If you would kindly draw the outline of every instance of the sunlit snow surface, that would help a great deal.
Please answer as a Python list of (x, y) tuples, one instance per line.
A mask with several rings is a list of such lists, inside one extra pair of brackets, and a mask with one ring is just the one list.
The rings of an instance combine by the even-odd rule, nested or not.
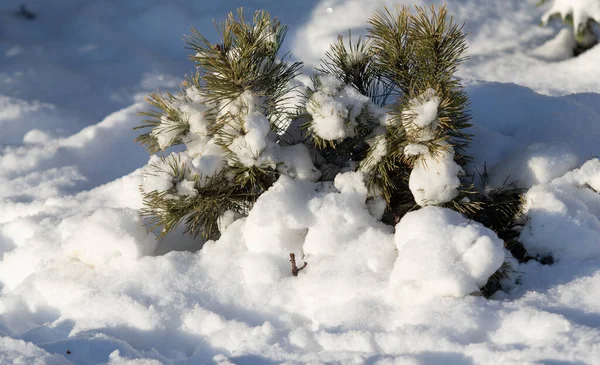
[[(240, 4), (248, 10), (265, 8), (291, 26), (285, 48), (312, 67), (339, 33), (361, 34), (372, 11), (399, 1), (256, 1), (248, 2), (63, 0), (26, 2), (37, 18), (31, 22), (14, 16), (22, 1), (3, 0), (0, 11), (0, 364), (303, 364), (600, 364), (600, 161), (593, 159), (600, 151), (600, 47), (564, 62), (560, 45), (568, 42), (568, 34), (549, 43), (559, 29), (536, 27), (543, 10), (526, 1), (455, 0), (447, 5), (458, 22), (466, 21), (471, 58), (459, 70), (469, 93), (473, 118), (472, 171), (487, 169), (492, 185), (499, 186), (509, 177), (527, 190), (525, 208), (530, 219), (520, 238), (532, 254), (553, 255), (557, 261), (549, 267), (533, 262), (518, 266), (519, 281), (492, 300), (468, 295), (500, 260), (502, 253), (494, 235), (481, 226), (440, 208), (430, 207), (408, 215), (394, 229), (375, 220), (364, 202), (367, 193), (358, 174), (344, 174), (327, 186), (283, 178), (259, 200), (249, 216), (230, 225), (219, 242), (208, 242), (200, 252), (201, 241), (175, 233), (159, 243), (140, 226), (140, 169), (150, 160), (145, 150), (133, 143), (145, 92), (175, 86), (184, 73), (192, 71), (182, 39), (191, 25), (213, 38), (212, 18), (220, 19)], [(297, 278), (290, 275), (289, 252), (309, 263)]]

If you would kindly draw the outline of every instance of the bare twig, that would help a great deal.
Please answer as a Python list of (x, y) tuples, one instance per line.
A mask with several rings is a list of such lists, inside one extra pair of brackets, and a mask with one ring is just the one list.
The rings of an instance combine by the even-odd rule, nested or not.
[(298, 268), (296, 264), (295, 254), (294, 253), (290, 253), (290, 260), (292, 267), (292, 272), (293, 276), (298, 276), (298, 273), (302, 270), (307, 266), (307, 263), (305, 261), (302, 267)]

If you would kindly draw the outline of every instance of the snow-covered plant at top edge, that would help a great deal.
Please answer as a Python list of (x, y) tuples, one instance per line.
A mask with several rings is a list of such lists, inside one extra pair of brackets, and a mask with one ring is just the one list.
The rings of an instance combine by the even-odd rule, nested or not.
[(466, 174), (464, 168), (471, 158), (465, 154), (471, 137), (464, 131), (470, 124), (467, 95), (454, 75), (466, 52), (465, 36), (460, 25), (455, 24), (445, 8), (417, 8), (414, 13), (404, 6), (378, 12), (370, 19), (367, 37), (345, 39), (340, 35), (312, 77), (312, 85), (305, 86), (295, 79), (302, 64), (277, 55), (287, 29), (264, 11), (255, 12), (252, 23), (246, 22), (241, 9), (218, 26), (220, 40), (214, 44), (193, 29), (187, 45), (194, 53), (191, 58), (196, 64), (196, 73), (185, 81), (178, 95), (154, 93), (147, 98), (155, 110), (144, 114), (150, 118), (137, 128), (148, 130), (136, 139), (152, 153), (163, 152), (174, 145), (184, 145), (184, 151), (161, 156), (146, 168), (142, 190), (148, 229), (161, 228), (163, 236), (183, 222), (188, 233), (215, 240), (224, 228), (236, 219), (247, 215), (254, 203), (281, 175), (326, 184), (344, 172), (358, 172), (369, 192), (367, 200), (372, 215), (388, 224), (395, 224), (409, 211), (432, 205), (453, 209), (493, 230), (513, 253), (522, 247), (516, 240), (520, 223), (521, 192), (509, 187), (479, 193), (473, 186), (474, 177)]
[[(598, 42), (598, 38), (594, 30), (594, 26), (600, 24), (600, 0), (552, 0), (551, 7), (542, 15), (541, 22), (544, 26), (554, 19), (559, 19), (565, 24), (572, 28), (575, 41), (575, 45), (573, 51), (575, 56), (591, 48)], [(551, 2), (548, 0), (540, 0), (539, 5)]]

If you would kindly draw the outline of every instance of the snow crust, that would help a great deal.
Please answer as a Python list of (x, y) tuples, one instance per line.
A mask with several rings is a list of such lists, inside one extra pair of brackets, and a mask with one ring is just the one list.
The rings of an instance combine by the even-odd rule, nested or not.
[[(212, 18), (220, 19), (237, 4), (223, 3), (133, 1), (117, 5), (108, 2), (68, 0), (26, 2), (39, 17), (31, 23), (13, 16), (21, 1), (5, 0), (0, 11), (0, 225), (0, 364), (259, 364), (263, 363), (424, 364), (595, 364), (600, 357), (599, 182), (598, 142), (600, 138), (599, 49), (593, 48), (576, 58), (558, 62), (552, 50), (544, 55), (530, 51), (554, 36), (554, 30), (535, 26), (543, 12), (526, 1), (488, 2), (465, 0), (451, 2), (448, 9), (469, 33), (470, 59), (458, 70), (471, 101), (473, 119), (471, 155), (475, 159), (468, 172), (487, 170), (493, 187), (514, 179), (526, 192), (527, 223), (520, 237), (531, 255), (554, 256), (554, 265), (543, 265), (533, 260), (515, 267), (519, 277), (491, 300), (471, 295), (502, 262), (511, 260), (493, 233), (443, 208), (425, 207), (404, 217), (395, 228), (381, 224), (359, 173), (342, 174), (332, 184), (313, 183), (319, 177), (304, 147), (270, 146), (264, 131), (239, 142), (239, 156), (247, 163), (255, 163), (256, 148), (266, 145), (263, 155), (282, 162), (283, 177), (262, 197), (245, 219), (225, 214), (220, 221), (224, 234), (217, 242), (205, 242), (175, 233), (158, 242), (141, 227), (139, 185), (149, 184), (141, 172), (161, 163), (132, 142), (141, 119), (136, 112), (148, 109), (138, 96), (157, 89), (175, 87), (179, 76), (190, 71), (180, 39), (192, 23), (212, 39)], [(269, 9), (289, 25), (292, 54), (315, 65), (335, 36), (351, 28), (362, 28), (373, 10), (399, 2), (347, 0), (269, 4)], [(189, 168), (210, 175), (226, 162), (213, 142), (201, 109), (188, 108), (190, 133), (179, 136), (188, 149)], [(154, 181), (156, 189), (171, 189), (183, 196), (196, 193), (188, 180), (175, 182), (165, 174)], [(419, 158), (432, 158), (419, 142), (406, 149)], [(308, 265), (293, 278), (289, 253), (295, 253), (298, 266)], [(438, 168), (450, 177), (458, 174), (449, 163)], [(443, 201), (454, 190), (435, 185)], [(434, 102), (428, 102), (420, 115), (433, 115)], [(425, 187), (437, 182), (422, 170)], [(265, 124), (255, 113), (245, 123)], [(353, 133), (337, 125), (331, 135)], [(361, 104), (358, 96), (339, 108)], [(251, 2), (245, 10), (265, 5)]]

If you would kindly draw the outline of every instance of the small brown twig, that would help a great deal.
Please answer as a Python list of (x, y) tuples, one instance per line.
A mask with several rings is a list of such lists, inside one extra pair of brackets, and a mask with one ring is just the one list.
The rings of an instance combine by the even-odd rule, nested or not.
[(292, 272), (293, 276), (298, 276), (298, 273), (302, 270), (307, 266), (307, 263), (305, 261), (302, 267), (298, 268), (296, 264), (295, 254), (294, 253), (290, 253), (290, 260), (292, 267)]

